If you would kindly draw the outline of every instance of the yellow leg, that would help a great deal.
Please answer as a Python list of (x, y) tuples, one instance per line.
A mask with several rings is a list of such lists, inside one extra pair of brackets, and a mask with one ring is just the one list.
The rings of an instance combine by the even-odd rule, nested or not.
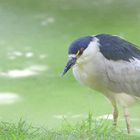
[(113, 124), (116, 128), (117, 124), (118, 114), (118, 110), (116, 105), (117, 104), (113, 105)]
[(113, 107), (113, 114), (112, 112), (113, 118), (113, 125), (115, 129), (117, 125), (118, 116), (118, 112), (117, 105), (115, 99), (109, 97), (110, 100)]
[(129, 114), (128, 109), (126, 106), (124, 109), (124, 116), (126, 124), (128, 134), (129, 132), (130, 134), (130, 120), (129, 116), (130, 118)]
[(111, 103), (113, 107), (113, 114), (112, 112), (113, 116), (113, 125), (115, 129), (116, 129), (118, 117), (118, 110), (116, 101), (113, 97), (107, 96)]

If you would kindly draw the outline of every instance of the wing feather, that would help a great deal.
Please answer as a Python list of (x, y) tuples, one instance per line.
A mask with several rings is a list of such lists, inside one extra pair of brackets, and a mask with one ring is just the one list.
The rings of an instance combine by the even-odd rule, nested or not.
[(139, 97), (140, 97), (140, 60), (136, 59), (133, 59), (129, 61), (131, 62), (125, 61), (118, 61), (106, 60), (105, 62), (106, 68), (106, 72), (108, 77), (109, 83), (109, 87), (111, 91), (119, 93), (123, 92), (129, 94), (129, 95), (133, 95)]
[(140, 60), (140, 51), (137, 46), (117, 36), (114, 36), (106, 34), (102, 34), (95, 36), (99, 39), (100, 47), (99, 45), (100, 51), (104, 56), (106, 59), (111, 60), (117, 61), (119, 60), (130, 61), (130, 59), (136, 58)]

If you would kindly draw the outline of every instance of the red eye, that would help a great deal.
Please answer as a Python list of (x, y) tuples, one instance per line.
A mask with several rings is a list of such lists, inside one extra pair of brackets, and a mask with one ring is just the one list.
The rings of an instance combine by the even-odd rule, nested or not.
[(83, 47), (82, 47), (79, 52), (79, 56), (80, 55), (83, 53), (84, 49)]

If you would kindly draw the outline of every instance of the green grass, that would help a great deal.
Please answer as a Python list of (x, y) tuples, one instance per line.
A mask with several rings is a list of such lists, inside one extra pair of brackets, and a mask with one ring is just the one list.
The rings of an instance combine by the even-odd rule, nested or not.
[(90, 113), (87, 119), (75, 124), (72, 124), (65, 120), (64, 121), (62, 126), (56, 129), (49, 129), (41, 127), (35, 127), (31, 124), (29, 124), (21, 119), (17, 124), (13, 123), (3, 122), (0, 123), (0, 139), (3, 140), (133, 140), (139, 140), (140, 138), (140, 136), (127, 134), (120, 129), (116, 128), (115, 130), (112, 125), (109, 121), (105, 120), (102, 120), (98, 121), (94, 119), (93, 119), (91, 114)]

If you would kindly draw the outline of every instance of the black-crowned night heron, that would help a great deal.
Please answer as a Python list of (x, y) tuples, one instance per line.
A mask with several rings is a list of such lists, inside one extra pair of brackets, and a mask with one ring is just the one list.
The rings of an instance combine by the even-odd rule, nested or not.
[(118, 113), (117, 104), (121, 105), (124, 110), (124, 115), (126, 123), (128, 133), (130, 133), (130, 126), (128, 110), (128, 105), (134, 102), (138, 98), (140, 97), (140, 51), (136, 45), (132, 44), (121, 38), (116, 36), (105, 34), (101, 34), (94, 36), (88, 36), (82, 37), (74, 41), (70, 46), (68, 52), (68, 62), (62, 74), (63, 75), (71, 68), (73, 69), (73, 73), (75, 78), (81, 83), (85, 85), (102, 93), (109, 99), (113, 106), (113, 120), (115, 127), (117, 123)]

